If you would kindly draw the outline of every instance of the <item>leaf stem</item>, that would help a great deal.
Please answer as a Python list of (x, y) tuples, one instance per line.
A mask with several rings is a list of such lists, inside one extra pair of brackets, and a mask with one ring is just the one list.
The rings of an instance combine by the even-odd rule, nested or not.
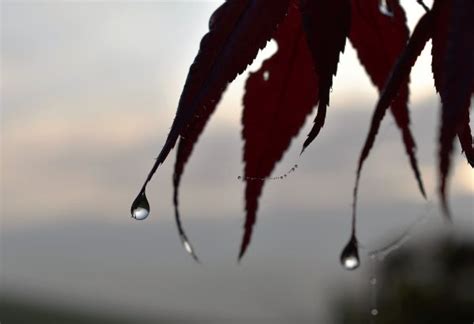
[(421, 5), (426, 12), (429, 12), (430, 11), (429, 7), (425, 4), (423, 0), (417, 0), (417, 3)]

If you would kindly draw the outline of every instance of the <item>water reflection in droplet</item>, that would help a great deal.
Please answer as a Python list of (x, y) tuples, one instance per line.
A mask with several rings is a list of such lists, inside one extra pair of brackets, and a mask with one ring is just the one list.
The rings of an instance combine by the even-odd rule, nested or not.
[(355, 237), (356, 236), (352, 236), (348, 243), (344, 248), (342, 252), (340, 257), (340, 261), (343, 267), (348, 270), (353, 270), (359, 267), (360, 263), (359, 254), (358, 252), (357, 241)]
[(140, 192), (133, 202), (131, 206), (131, 212), (132, 218), (133, 218), (137, 220), (142, 220), (146, 219), (149, 215), (150, 211), (150, 206), (145, 193), (144, 191)]
[(193, 251), (189, 243), (190, 242), (184, 241), (183, 244), (186, 251), (190, 254), (194, 253), (193, 252)]
[(354, 256), (348, 256), (342, 259), (341, 260), (341, 261), (344, 267), (348, 270), (352, 270), (356, 269), (359, 265), (359, 259)]
[(180, 236), (181, 241), (187, 253), (191, 255), (196, 262), (200, 263), (200, 262), (192, 246), (184, 233), (181, 233)]

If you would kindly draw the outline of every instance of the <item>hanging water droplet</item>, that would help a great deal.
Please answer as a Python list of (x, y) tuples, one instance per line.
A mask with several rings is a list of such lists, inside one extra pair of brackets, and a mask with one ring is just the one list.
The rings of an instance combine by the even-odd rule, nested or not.
[(185, 249), (189, 254), (193, 254), (193, 251), (191, 245), (190, 246), (189, 242), (185, 241), (183, 241), (183, 244)]
[(374, 308), (370, 310), (370, 312), (372, 316), (377, 316), (378, 314), (378, 309)]
[(350, 256), (348, 256), (343, 259), (341, 259), (341, 261), (345, 269), (349, 270), (353, 270), (357, 268), (359, 265), (359, 260), (356, 256), (352, 255)]
[(340, 257), (340, 261), (343, 267), (348, 270), (353, 270), (359, 267), (360, 263), (359, 255), (358, 252), (357, 241), (354, 235), (353, 235), (346, 246), (344, 248), (342, 252)]
[(196, 262), (200, 263), (200, 262), (191, 245), (188, 240), (184, 234), (180, 234), (180, 238), (184, 248), (185, 248), (186, 252), (191, 255)]
[(387, 0), (380, 0), (379, 5), (379, 11), (384, 15), (389, 17), (393, 17), (394, 15), (392, 11), (387, 2)]
[(143, 220), (147, 218), (150, 212), (150, 206), (145, 193), (146, 192), (142, 191), (138, 195), (133, 202), (131, 206), (131, 212), (132, 218), (133, 218), (137, 220)]

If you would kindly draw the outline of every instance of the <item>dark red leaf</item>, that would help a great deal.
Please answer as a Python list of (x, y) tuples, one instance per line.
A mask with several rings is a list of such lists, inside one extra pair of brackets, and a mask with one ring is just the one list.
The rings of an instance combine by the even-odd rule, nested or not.
[(252, 62), (259, 49), (263, 48), (274, 32), (278, 24), (284, 17), (288, 7), (288, 0), (228, 0), (216, 10), (210, 19), (209, 26), (209, 32), (201, 39), (200, 49), (191, 67), (178, 105), (177, 112), (170, 131), (165, 143), (141, 190), (143, 192), (159, 165), (163, 163), (170, 151), (174, 146), (179, 136), (185, 138), (180, 143), (173, 182), (175, 187), (174, 199), (176, 220), (180, 237), (186, 249), (197, 259), (187, 239), (180, 220), (178, 205), (178, 189), (180, 180), (184, 167), (192, 152), (193, 147), (204, 128), (208, 119), (212, 113), (227, 85)]
[(314, 124), (306, 140), (303, 145), (303, 151), (316, 137), (324, 124), (326, 114), (326, 110), (329, 103), (330, 92), (332, 85), (332, 77), (336, 75), (339, 58), (339, 54), (344, 51), (346, 38), (349, 34), (350, 26), (350, 0), (301, 0), (301, 11), (303, 19), (303, 23), (313, 60), (314, 67), (319, 79), (319, 101), (317, 115), (314, 121)]
[(191, 155), (195, 146), (209, 119), (215, 110), (218, 103), (217, 99), (215, 102), (205, 107), (201, 107), (195, 115), (192, 121), (184, 131), (183, 135), (179, 140), (176, 156), (173, 178), (173, 201), (175, 213), (175, 219), (180, 239), (183, 245), (197, 262), (198, 258), (186, 234), (182, 225), (179, 209), (179, 189), (181, 178), (183, 174), (185, 166)]
[(450, 1), (436, 0), (433, 6), (436, 27), (433, 36), (433, 71), (436, 87), (440, 94), (442, 106), (439, 156), (440, 184), (439, 191), (443, 208), (446, 215), (450, 217), (446, 194), (447, 178), (449, 173), (452, 148), (455, 135), (466, 136), (462, 133), (466, 130), (466, 118), (469, 114), (470, 101), (474, 88), (474, 43), (473, 39), (474, 31), (474, 0), (454, 0)]
[(469, 111), (467, 111), (464, 120), (465, 120), (464, 127), (459, 133), (458, 131), (458, 136), (461, 147), (464, 152), (465, 155), (468, 163), (473, 167), (474, 167), (474, 154), (473, 139), (470, 126), (469, 123)]
[(430, 11), (422, 17), (416, 26), (412, 35), (404, 51), (397, 61), (393, 68), (389, 78), (381, 94), (372, 117), (370, 128), (362, 150), (360, 154), (356, 174), (356, 178), (353, 195), (353, 218), (355, 219), (358, 185), (363, 164), (369, 153), (374, 143), (379, 128), (386, 111), (396, 97), (399, 91), (401, 85), (406, 83), (412, 68), (427, 42), (430, 38), (432, 33), (432, 15)]
[(259, 199), (264, 185), (264, 180), (250, 180), (249, 178), (263, 178), (268, 177), (289, 146), (292, 138), (297, 135), (307, 116), (313, 109), (317, 101), (317, 81), (314, 71), (307, 68), (312, 64), (310, 54), (301, 24), (301, 18), (295, 5), (291, 4), (288, 15), (277, 31), (275, 37), (278, 47), (277, 53), (263, 63), (262, 67), (256, 73), (251, 73), (246, 83), (246, 92), (243, 100), (244, 110), (242, 119), (243, 127), (242, 135), (245, 142), (244, 153), (246, 188), (245, 192), (246, 214), (243, 238), (239, 255), (239, 259), (243, 256), (250, 242), (253, 226), (255, 222)]
[[(436, 21), (439, 22), (434, 26), (435, 32), (433, 37), (432, 60), (432, 68), (435, 85), (435, 88), (438, 93), (441, 86), (442, 72), (440, 69), (445, 50), (448, 27), (448, 18), (450, 14), (451, 7), (446, 5), (440, 9), (440, 4), (439, 2), (435, 8), (437, 10), (437, 17)], [(459, 141), (469, 164), (474, 167), (474, 151), (472, 145), (472, 136), (469, 121), (469, 110), (465, 111), (464, 123), (464, 127), (458, 134)]]
[[(405, 13), (398, 0), (386, 1), (391, 11), (391, 16), (382, 14), (379, 8), (380, 0), (352, 0), (350, 40), (357, 52), (359, 59), (366, 70), (373, 83), (377, 86), (378, 90), (382, 91), (386, 81), (390, 74), (391, 69), (405, 47), (409, 36), (409, 31), (406, 25)], [(394, 99), (390, 107), (397, 125), (401, 129), (404, 145), (421, 192), (426, 197), (415, 153), (416, 146), (409, 127), (408, 96), (408, 87), (409, 77), (401, 84), (398, 94)]]
[(201, 39), (200, 49), (189, 71), (185, 85), (179, 101), (176, 115), (165, 143), (143, 186), (143, 190), (160, 164), (164, 162), (170, 151), (174, 146), (179, 136), (184, 136), (186, 127), (194, 122), (192, 118), (207, 106), (215, 105), (220, 98), (227, 85), (252, 62), (259, 49), (263, 48), (286, 13), (289, 0), (228, 0), (215, 11), (209, 22), (209, 32)]

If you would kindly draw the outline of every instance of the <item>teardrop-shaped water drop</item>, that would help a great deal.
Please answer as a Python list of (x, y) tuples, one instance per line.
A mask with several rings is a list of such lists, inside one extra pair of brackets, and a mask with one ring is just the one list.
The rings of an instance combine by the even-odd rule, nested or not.
[(357, 243), (357, 239), (353, 236), (352, 236), (347, 245), (343, 249), (340, 257), (340, 261), (343, 267), (348, 270), (353, 270), (359, 267), (360, 263), (359, 255), (358, 250)]
[(145, 193), (146, 192), (142, 191), (138, 195), (133, 202), (131, 206), (131, 212), (132, 218), (133, 218), (137, 220), (143, 220), (147, 218), (150, 212), (150, 206)]

